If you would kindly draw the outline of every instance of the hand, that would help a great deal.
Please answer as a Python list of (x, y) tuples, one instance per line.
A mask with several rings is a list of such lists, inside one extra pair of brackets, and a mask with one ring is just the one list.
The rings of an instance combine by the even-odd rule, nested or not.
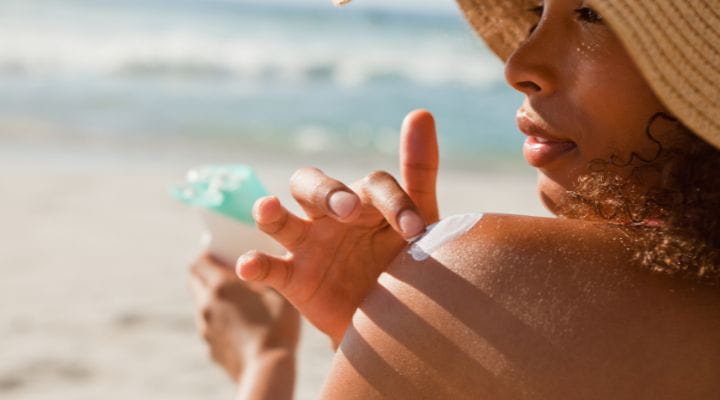
[(438, 221), (438, 210), (435, 189), (438, 166), (438, 150), (434, 120), (429, 112), (420, 110), (410, 113), (403, 122), (400, 151), (401, 171), (405, 185), (404, 190), (392, 176), (384, 172), (376, 172), (348, 187), (313, 168), (301, 169), (291, 179), (292, 194), (310, 219), (303, 219), (291, 213), (274, 197), (261, 198), (255, 205), (254, 214), (258, 227), (284, 246), (290, 252), (282, 258), (258, 252), (247, 253), (237, 261), (237, 274), (241, 279), (260, 282), (274, 287), (296, 306), (306, 318), (338, 344), (349, 324), (353, 314), (380, 274), (406, 245), (406, 240), (423, 232), (426, 225)]
[(209, 345), (212, 358), (225, 369), (232, 379), (239, 382), (244, 373), (262, 360), (268, 354), (275, 356), (280, 353), (293, 356), (297, 347), (299, 332), (299, 316), (296, 310), (279, 294), (266, 286), (246, 283), (239, 280), (232, 270), (215, 262), (208, 256), (201, 256), (190, 269), (190, 281), (197, 306), (197, 320), (200, 332)]

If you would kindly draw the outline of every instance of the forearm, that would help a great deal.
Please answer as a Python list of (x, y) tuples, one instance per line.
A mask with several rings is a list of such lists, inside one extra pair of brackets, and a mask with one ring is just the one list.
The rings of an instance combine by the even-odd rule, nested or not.
[(294, 391), (295, 377), (295, 355), (293, 351), (289, 350), (274, 350), (265, 353), (255, 362), (247, 366), (240, 380), (236, 400), (260, 400), (275, 399), (279, 400), (292, 399)]

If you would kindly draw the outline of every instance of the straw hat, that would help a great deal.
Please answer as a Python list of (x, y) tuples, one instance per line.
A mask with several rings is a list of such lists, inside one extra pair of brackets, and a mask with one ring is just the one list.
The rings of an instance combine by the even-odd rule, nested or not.
[[(653, 90), (673, 114), (695, 133), (720, 149), (720, 0), (588, 0), (589, 5), (602, 16), (622, 42)], [(538, 18), (526, 10), (537, 5), (537, 1), (523, 0), (457, 0), (467, 19), (481, 37), (502, 60), (506, 60), (518, 45), (527, 37), (530, 28)]]

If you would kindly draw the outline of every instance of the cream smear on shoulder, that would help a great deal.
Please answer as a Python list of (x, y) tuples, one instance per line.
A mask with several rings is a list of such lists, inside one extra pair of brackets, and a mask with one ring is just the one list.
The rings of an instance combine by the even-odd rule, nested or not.
[(466, 233), (482, 219), (483, 213), (468, 213), (449, 217), (429, 226), (424, 234), (412, 239), (408, 252), (416, 261), (423, 261), (430, 257), (431, 254), (446, 243), (461, 236)]

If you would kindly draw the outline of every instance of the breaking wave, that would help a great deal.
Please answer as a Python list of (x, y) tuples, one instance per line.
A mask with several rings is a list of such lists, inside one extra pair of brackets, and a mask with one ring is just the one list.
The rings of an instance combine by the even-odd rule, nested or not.
[[(43, 2), (44, 13), (37, 12), (32, 5), (0, 8), (0, 76), (83, 76), (134, 79), (240, 80), (285, 82), (298, 84), (324, 82), (345, 86), (358, 86), (380, 82), (406, 81), (424, 85), (456, 84), (474, 86), (484, 85), (500, 80), (498, 63), (470, 33), (459, 18), (429, 17), (410, 19), (377, 12), (361, 17), (344, 17), (337, 13), (288, 12), (285, 8), (245, 8), (236, 4), (232, 15), (206, 10), (169, 15), (156, 9), (144, 10), (138, 6), (133, 12), (104, 7), (76, 7), (76, 14), (59, 18), (47, 10), (49, 2)], [(408, 40), (407, 30), (418, 32)], [(437, 29), (427, 29), (428, 24), (439, 24)]]

